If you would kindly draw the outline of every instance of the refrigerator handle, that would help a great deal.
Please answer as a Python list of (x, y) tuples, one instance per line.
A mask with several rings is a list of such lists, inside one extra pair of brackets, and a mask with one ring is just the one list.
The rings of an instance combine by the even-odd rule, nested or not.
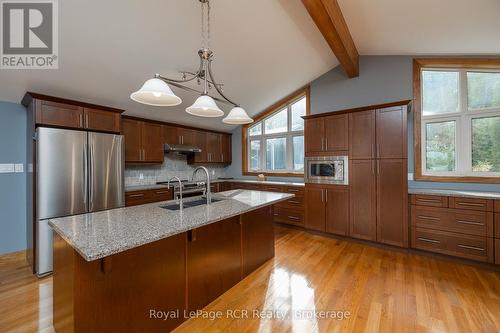
[(85, 144), (84, 151), (83, 156), (84, 154), (83, 166), (84, 171), (84, 175), (83, 198), (85, 205), (87, 205), (88, 194), (89, 182), (89, 178), (88, 169), (89, 165), (88, 152), (88, 144)]
[(93, 211), (93, 201), (94, 197), (93, 188), (93, 182), (94, 178), (93, 171), (94, 151), (94, 144), (90, 144), (90, 152), (89, 169), (88, 167), (89, 173), (89, 195), (90, 199), (89, 206), (89, 211)]

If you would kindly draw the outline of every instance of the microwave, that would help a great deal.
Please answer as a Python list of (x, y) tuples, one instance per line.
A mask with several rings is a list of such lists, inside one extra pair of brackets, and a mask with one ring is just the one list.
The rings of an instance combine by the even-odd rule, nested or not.
[(327, 156), (325, 157), (305, 157), (305, 163), (306, 167), (305, 174), (305, 183), (328, 184), (348, 185), (348, 156)]

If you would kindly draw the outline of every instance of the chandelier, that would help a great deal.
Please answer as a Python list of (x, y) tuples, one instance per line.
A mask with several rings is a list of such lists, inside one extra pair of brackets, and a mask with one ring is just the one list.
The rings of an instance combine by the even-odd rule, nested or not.
[[(213, 53), (210, 49), (210, 0), (198, 0), (201, 4), (201, 24), (202, 46), (198, 53), (200, 60), (199, 68), (197, 72), (181, 72), (181, 79), (174, 79), (165, 77), (159, 74), (155, 74), (154, 78), (147, 80), (139, 90), (131, 94), (130, 98), (135, 101), (143, 104), (155, 106), (175, 106), (182, 103), (181, 98), (175, 95), (169, 85), (188, 91), (196, 93), (200, 95), (190, 107), (186, 108), (186, 112), (192, 115), (203, 117), (219, 117), (224, 115), (224, 112), (217, 106), (216, 101), (233, 107), (229, 113), (222, 121), (228, 124), (234, 124), (239, 125), (252, 123), (253, 121), (247, 114), (245, 110), (226, 96), (223, 91), (223, 84), (217, 82), (214, 77), (211, 66), (213, 58)], [(194, 80), (203, 87), (202, 91), (183, 85)], [(211, 96), (209, 92), (213, 87), (220, 97)]]

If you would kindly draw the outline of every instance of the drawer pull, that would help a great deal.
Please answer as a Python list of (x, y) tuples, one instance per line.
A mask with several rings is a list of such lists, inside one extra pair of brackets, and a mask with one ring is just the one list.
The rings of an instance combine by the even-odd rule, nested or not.
[(418, 240), (431, 243), (439, 244), (441, 243), (440, 241), (426, 238), (423, 238), (419, 237)]
[(420, 215), (417, 217), (421, 219), (432, 220), (439, 221), (440, 219), (440, 218), (428, 216)]
[(457, 246), (461, 248), (474, 250), (481, 251), (485, 251), (485, 249), (483, 248), (471, 246), (459, 244)]
[(290, 200), (287, 202), (294, 204), (301, 204), (301, 202), (299, 201)]
[(301, 190), (295, 189), (290, 189), (287, 191), (292, 192), (298, 192)]
[(457, 205), (467, 206), (478, 207), (484, 207), (484, 204), (478, 203), (461, 202), (458, 202)]
[(157, 191), (156, 194), (168, 194), (171, 192), (169, 191)]
[(440, 200), (436, 199), (417, 199), (417, 201), (432, 203), (440, 203)]
[(462, 220), (457, 220), (458, 223), (470, 225), (479, 225), (481, 226), (485, 224), (483, 223), (475, 222)]
[(274, 216), (279, 216), (279, 214), (278, 213), (274, 213)]
[(130, 195), (127, 196), (131, 198), (139, 197), (143, 197), (145, 195), (143, 194), (132, 194)]
[(298, 217), (292, 216), (288, 216), (289, 219), (294, 220), (300, 220), (300, 218)]

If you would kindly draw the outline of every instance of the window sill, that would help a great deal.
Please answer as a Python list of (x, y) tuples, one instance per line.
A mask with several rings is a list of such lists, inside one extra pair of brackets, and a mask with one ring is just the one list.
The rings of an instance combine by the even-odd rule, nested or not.
[(500, 177), (484, 177), (462, 176), (463, 177), (455, 176), (442, 176), (420, 175), (415, 175), (415, 181), (445, 182), (466, 183), (477, 183), (496, 184), (500, 184)]
[(282, 172), (284, 173), (278, 172), (274, 172), (276, 173), (270, 172), (250, 172), (244, 171), (242, 174), (245, 176), (257, 176), (261, 174), (272, 177), (290, 177), (303, 178), (305, 173)]

